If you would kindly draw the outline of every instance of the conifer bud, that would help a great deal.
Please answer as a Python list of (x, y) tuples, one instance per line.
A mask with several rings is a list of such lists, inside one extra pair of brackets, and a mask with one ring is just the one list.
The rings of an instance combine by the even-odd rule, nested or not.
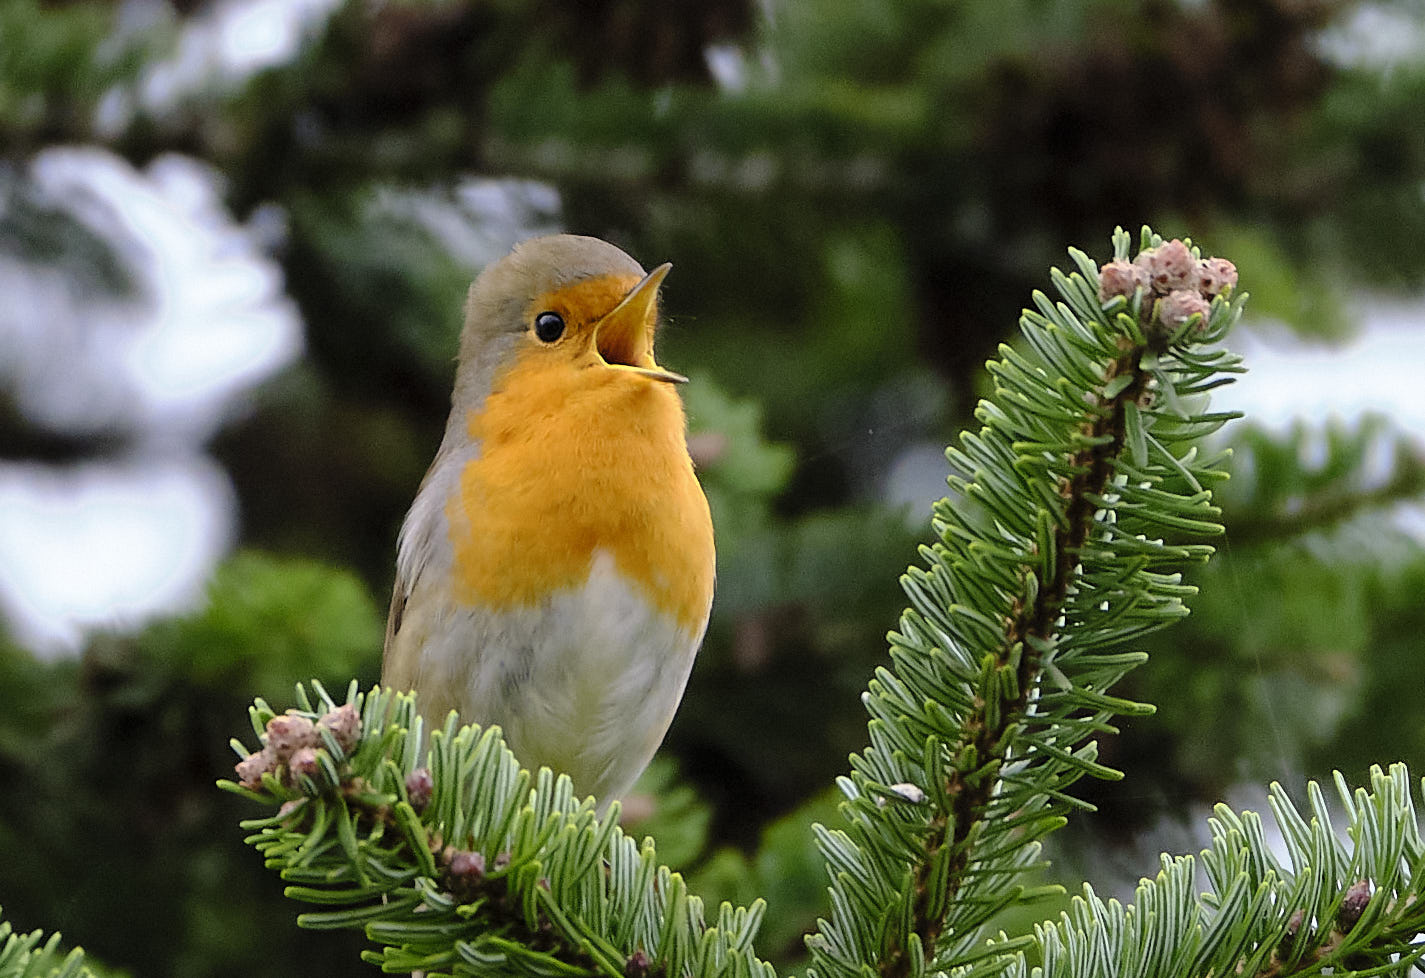
[(251, 789), (260, 789), (262, 785), (262, 776), (266, 773), (273, 771), (276, 766), (276, 760), (269, 745), (259, 752), (252, 754), (235, 764), (235, 771), (242, 786)]
[(428, 806), (433, 794), (433, 776), (428, 768), (421, 767), (414, 770), (406, 777), (405, 782), (409, 803), (417, 812), (421, 812)]
[(1279, 959), (1284, 960), (1288, 958), (1305, 919), (1303, 910), (1297, 909), (1290, 917), (1285, 931), (1276, 948), (1276, 953)]
[(485, 860), (482, 853), (464, 850), (456, 850), (447, 846), (443, 853), (445, 864), (444, 884), (446, 889), (459, 901), (467, 902), (476, 898), (485, 873)]
[(1127, 261), (1112, 261), (1100, 268), (1099, 299), (1101, 303), (1108, 303), (1113, 297), (1122, 296), (1131, 300), (1138, 288), (1148, 289), (1150, 285), (1148, 273), (1144, 268)]
[(303, 775), (314, 780), (318, 778), (321, 768), (315, 748), (309, 746), (300, 748), (293, 752), (288, 762), (289, 779), (295, 787), (299, 783), (298, 778)]
[(1238, 272), (1233, 262), (1223, 258), (1209, 258), (1199, 262), (1197, 273), (1197, 288), (1205, 297), (1213, 297), (1235, 287), (1238, 281)]
[(641, 949), (636, 949), (627, 959), (624, 971), (626, 978), (647, 978), (651, 963), (647, 954)]
[(1196, 314), (1201, 315), (1203, 325), (1207, 322), (1210, 312), (1210, 304), (1195, 291), (1184, 289), (1176, 289), (1160, 301), (1158, 313), (1160, 321), (1169, 328), (1174, 329), (1184, 324)]
[(318, 721), (318, 725), (330, 731), (344, 755), (350, 753), (360, 738), (362, 727), (361, 719), (354, 706), (348, 703), (328, 712)]
[(483, 877), (486, 863), (482, 853), (457, 849), (451, 856), (447, 868), (449, 876), (455, 881), (472, 882), (477, 881)]
[(1304, 920), (1304, 911), (1300, 909), (1294, 911), (1288, 922), (1285, 938), (1288, 940), (1294, 940), (1299, 933)]
[(319, 741), (314, 724), (306, 717), (291, 713), (274, 717), (266, 723), (267, 747), (272, 751), (277, 763), (285, 763), (294, 752), (302, 748), (315, 746)]
[(1363, 914), (1371, 898), (1371, 886), (1368, 880), (1358, 880), (1346, 890), (1337, 918), (1337, 928), (1344, 933), (1351, 931)]
[(1139, 253), (1134, 263), (1146, 271), (1153, 290), (1159, 294), (1165, 295), (1175, 290), (1194, 288), (1196, 284), (1197, 261), (1184, 243), (1178, 238), (1154, 248), (1147, 249)]

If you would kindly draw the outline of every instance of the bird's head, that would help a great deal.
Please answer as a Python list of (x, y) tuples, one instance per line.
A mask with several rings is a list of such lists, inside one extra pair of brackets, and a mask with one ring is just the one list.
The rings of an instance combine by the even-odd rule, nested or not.
[(658, 365), (652, 351), (658, 312), (658, 288), (672, 265), (664, 264), (647, 273), (623, 251), (600, 239), (571, 235), (555, 235), (530, 239), (485, 269), (472, 285), (467, 302), (455, 397), (472, 407), (482, 401), (510, 367), (552, 376), (581, 371), (591, 383), (621, 375), (652, 384), (681, 383), (687, 379)]

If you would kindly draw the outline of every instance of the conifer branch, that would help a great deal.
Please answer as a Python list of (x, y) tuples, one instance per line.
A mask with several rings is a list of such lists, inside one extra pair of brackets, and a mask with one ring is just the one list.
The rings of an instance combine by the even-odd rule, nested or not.
[[(1113, 460), (1121, 453), (1126, 437), (1126, 406), (1143, 398), (1151, 376), (1139, 363), (1147, 347), (1133, 347), (1109, 364), (1104, 380), (1127, 376), (1129, 382), (1086, 420), (1083, 445), (1068, 467), (1077, 474), (1059, 488), (1065, 502), (1063, 523), (1054, 527), (1053, 570), (1030, 599), (1022, 590), (1006, 621), (1004, 641), (995, 657), (995, 668), (1009, 667), (1017, 658), (1016, 685), (1019, 694), (999, 707), (997, 723), (992, 721), (986, 704), (978, 705), (964, 722), (972, 755), (1003, 763), (1009, 755), (1014, 724), (1027, 710), (1031, 693), (1042, 673), (1040, 649), (1051, 645), (1083, 544), (1094, 524), (1098, 507), (1092, 500), (1104, 497), (1114, 471)], [(951, 771), (946, 794), (953, 800), (950, 813), (932, 819), (926, 845), (926, 857), (919, 865), (915, 881), (915, 925), (922, 948), (935, 948), (945, 919), (930, 912), (931, 869), (938, 851), (945, 846), (957, 853), (948, 868), (949, 899), (954, 899), (958, 882), (963, 879), (970, 856), (969, 833), (984, 817), (998, 783), (988, 776), (972, 782), (961, 771)], [(888, 978), (905, 978), (911, 971), (903, 949), (896, 948), (879, 969)]]
[(1082, 253), (1072, 252), (1079, 273), (1055, 276), (1062, 303), (1038, 294), (1021, 324), (1029, 352), (1002, 347), (1003, 361), (990, 364), (997, 390), (976, 412), (986, 427), (950, 454), (956, 498), (936, 507), (940, 545), (922, 550), (928, 566), (903, 579), (911, 605), (891, 643), (895, 670), (880, 670), (867, 695), (872, 743), (843, 782), (850, 833), (821, 832), (822, 848), (833, 865), (833, 915), (809, 941), (814, 978), (875, 972), (887, 978), (911, 978), (973, 960), (980, 927), (1001, 907), (1033, 897), (1016, 880), (1035, 858), (1038, 839), (1061, 824), (1067, 787), (1081, 775), (1117, 776), (1096, 761), (1091, 735), (1111, 731), (1110, 717), (1149, 709), (1106, 695), (1107, 688), (1142, 658), (1113, 648), (1181, 617), (1188, 588), (1158, 567), (1207, 558), (1208, 547), (1165, 543), (1157, 535), (1200, 536), (1221, 532), (1204, 482), (1220, 477), (1189, 444), (1230, 417), (1185, 407), (1239, 368), (1234, 358), (1213, 347), (1240, 314), (1241, 300), (1229, 301), (1236, 270), (1219, 259), (1201, 260), (1181, 242), (1164, 243), (1145, 229), (1139, 258), (1129, 264), (1127, 234), (1115, 236), (1115, 260), (1102, 274)]
[(94, 973), (86, 965), (83, 951), (77, 948), (65, 953), (60, 948), (61, 939), (59, 934), (51, 934), (48, 939), (38, 930), (18, 935), (0, 913), (0, 978), (95, 978)]
[(279, 807), (275, 815), (242, 823), (252, 832), (248, 839), (289, 884), (287, 896), (328, 908), (298, 916), (302, 927), (361, 929), (378, 948), (362, 955), (388, 972), (460, 975), (591, 976), (622, 978), (692, 974), (713, 978), (772, 978), (774, 972), (750, 950), (765, 905), (759, 900), (748, 909), (722, 905), (711, 925), (705, 923), (702, 901), (688, 893), (681, 877), (658, 865), (651, 840), (638, 844), (619, 829), (617, 803), (600, 816), (592, 799), (576, 799), (568, 777), (521, 770), (496, 728), (458, 727), (455, 714), (426, 740), (413, 696), (379, 689), (361, 694), (354, 683), (340, 706), (318, 683), (299, 691), (300, 708), (279, 715), (259, 699), (251, 718), (264, 747), (250, 754), (237, 742), (239, 782), (221, 782), (221, 787)]
[[(1338, 835), (1324, 794), (1314, 781), (1307, 787), (1308, 809), (1304, 816), (1278, 783), (1271, 786), (1269, 804), (1287, 851), (1287, 862), (1280, 861), (1267, 843), (1267, 826), (1259, 815), (1218, 806), (1211, 822), (1212, 844), (1199, 858), (1164, 856), (1157, 878), (1142, 880), (1130, 906), (1100, 899), (1088, 886), (1058, 922), (1037, 926), (1035, 940), (1041, 965), (1033, 969), (1018, 951), (979, 971), (1014, 978), (1142, 978), (1191, 975), (1240, 975), (1264, 978), (1331, 973), (1341, 975), (1418, 974), (1425, 951), (1425, 856), (1407, 769), (1398, 763), (1387, 770), (1372, 768), (1369, 788), (1352, 791), (1338, 773), (1335, 779), (1339, 805), (1350, 821)], [(1209, 892), (1198, 893), (1197, 863), (1206, 871)], [(1425, 798), (1425, 785), (1414, 785)]]

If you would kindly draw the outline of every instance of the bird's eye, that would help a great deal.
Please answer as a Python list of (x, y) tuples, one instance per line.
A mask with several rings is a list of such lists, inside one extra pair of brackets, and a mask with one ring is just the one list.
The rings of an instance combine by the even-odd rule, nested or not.
[(565, 328), (564, 320), (557, 312), (547, 311), (538, 314), (535, 319), (534, 326), (535, 333), (539, 340), (546, 343), (552, 343), (559, 339)]

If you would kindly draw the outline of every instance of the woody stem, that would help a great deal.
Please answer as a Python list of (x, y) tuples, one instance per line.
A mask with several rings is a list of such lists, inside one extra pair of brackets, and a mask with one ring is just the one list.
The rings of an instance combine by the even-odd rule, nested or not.
[[(983, 822), (1003, 766), (1011, 759), (1012, 737), (1007, 736), (1028, 710), (1031, 694), (1044, 671), (1040, 648), (1055, 635), (1079, 562), (1078, 556), (1093, 526), (1098, 507), (1093, 501), (1105, 494), (1114, 471), (1113, 462), (1125, 448), (1127, 404), (1144, 396), (1150, 375), (1139, 364), (1148, 348), (1136, 345), (1111, 362), (1103, 383), (1129, 372), (1133, 379), (1112, 398), (1100, 398), (1099, 406), (1088, 411), (1082, 429), (1087, 445), (1072, 457), (1068, 471), (1076, 473), (1060, 486), (1064, 517), (1054, 532), (1055, 558), (1050, 579), (1039, 582), (1037, 593), (1026, 589), (1004, 618), (1004, 640), (994, 654), (994, 666), (1003, 667), (1018, 657), (1016, 698), (990, 705), (982, 692), (963, 721), (960, 742), (951, 749), (945, 787), (950, 807), (933, 815), (924, 833), (924, 854), (913, 871), (912, 932), (919, 936), (927, 964), (932, 964), (945, 922), (944, 915), (932, 914), (931, 871), (938, 853), (948, 845), (952, 851), (947, 882), (948, 898), (940, 905), (949, 907), (961, 886), (974, 853), (973, 837), (977, 826)], [(913, 971), (907, 948), (898, 946), (882, 959), (879, 970), (883, 978), (907, 978)]]

